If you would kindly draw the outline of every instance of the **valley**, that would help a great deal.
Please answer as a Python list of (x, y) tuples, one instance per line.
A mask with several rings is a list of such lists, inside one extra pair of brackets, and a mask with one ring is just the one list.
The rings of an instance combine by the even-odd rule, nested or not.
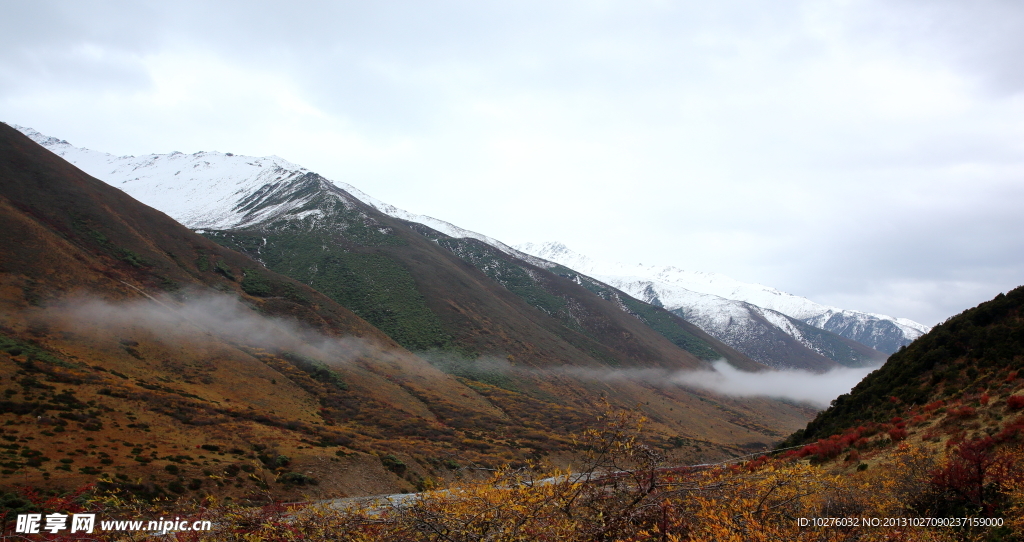
[[(454, 239), (383, 214), (335, 189), (313, 196), (324, 222), (282, 219), (249, 229), (193, 231), (59, 159), (12, 129), (3, 126), (3, 208), (2, 277), (3, 380), (9, 383), (3, 421), (11, 454), (0, 483), (69, 489), (91, 481), (148, 498), (219, 494), (239, 499), (296, 498), (306, 494), (341, 496), (416, 490), (501, 464), (567, 456), (574, 434), (591, 422), (603, 397), (620, 405), (639, 406), (650, 416), (653, 442), (678, 460), (695, 461), (762, 450), (804, 424), (814, 409), (769, 398), (732, 398), (693, 388), (609, 376), (619, 369), (648, 368), (671, 371), (710, 367), (707, 360), (723, 358), (747, 371), (767, 369), (660, 308), (635, 304), (636, 316), (621, 309), (623, 295), (609, 290), (603, 295), (472, 240)], [(292, 186), (300, 196), (323, 181), (307, 175)], [(301, 275), (312, 266), (330, 271), (327, 277)], [(308, 280), (318, 291), (275, 270)]]
[[(618, 276), (557, 244), (513, 247), (435, 219), (408, 214), (283, 161), (203, 154), (114, 159), (36, 134), (35, 141), (4, 124), (0, 129), (0, 227), (9, 234), (0, 239), (0, 439), (0, 499), (11, 512), (28, 506), (18, 486), (56, 494), (82, 488), (147, 504), (222, 499), (217, 514), (269, 514), (261, 527), (238, 527), (273, 539), (282, 521), (313, 532), (418, 540), (423, 528), (472, 529), (481, 505), (497, 498), (525, 516), (490, 515), (480, 529), (504, 529), (535, 520), (538, 532), (584, 533), (604, 517), (608, 533), (649, 533), (656, 498), (663, 510), (656, 528), (693, 537), (745, 534), (751, 521), (765, 534), (791, 538), (813, 533), (792, 524), (790, 515), (827, 515), (837, 498), (859, 514), (1011, 514), (1022, 505), (1017, 464), (1022, 433), (1020, 287), (930, 329), (907, 320), (826, 307), (764, 287), (665, 268)], [(874, 367), (895, 351), (882, 366), (824, 410), (788, 398), (778, 375), (821, 377)], [(95, 167), (131, 168), (136, 178), (99, 180), (38, 145), (37, 140)], [(284, 519), (254, 504), (329, 501), (355, 503), (341, 512), (305, 507)], [(353, 497), (416, 492), (397, 513)], [(712, 510), (740, 510), (758, 501), (780, 511), (737, 522)], [(707, 381), (738, 374), (762, 381), (761, 391), (744, 392)], [(167, 185), (163, 163), (200, 170), (191, 180)], [(583, 523), (550, 519), (545, 503), (555, 503)], [(212, 181), (206, 208), (182, 206)], [(957, 474), (974, 464), (994, 465), (976, 480)], [(596, 475), (589, 481), (564, 476), (559, 468)], [(218, 172), (214, 161), (244, 163)], [(164, 208), (149, 207), (132, 192)]]

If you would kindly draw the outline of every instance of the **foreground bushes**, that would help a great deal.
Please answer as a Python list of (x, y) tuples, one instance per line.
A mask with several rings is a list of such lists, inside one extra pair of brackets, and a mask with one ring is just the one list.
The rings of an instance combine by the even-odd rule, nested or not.
[[(900, 442), (874, 454), (870, 467), (856, 459), (815, 465), (803, 458), (761, 457), (753, 461), (710, 468), (664, 468), (659, 454), (640, 440), (641, 423), (626, 412), (605, 416), (599, 428), (586, 431), (576, 442), (581, 457), (574, 472), (551, 471), (539, 476), (531, 469), (502, 469), (490, 479), (394, 500), (353, 499), (301, 506), (252, 508), (209, 502), (160, 511), (148, 505), (98, 498), (82, 504), (81, 498), (43, 502), (37, 494), (28, 495), (44, 513), (77, 508), (129, 519), (171, 515), (212, 520), (214, 532), (173, 532), (160, 540), (193, 541), (317, 540), (425, 542), (430, 541), (614, 541), (637, 542), (673, 541), (908, 540), (1022, 540), (1017, 531), (1024, 527), (1024, 454), (1018, 445), (994, 446), (995, 439), (965, 440), (945, 448)], [(881, 523), (888, 518), (920, 518), (925, 517), (1002, 518), (1003, 527), (911, 527)], [(802, 526), (800, 518), (844, 518), (853, 524), (877, 517), (879, 526)], [(91, 539), (141, 540), (141, 534), (99, 533)], [(866, 433), (860, 430), (846, 438), (855, 444)]]

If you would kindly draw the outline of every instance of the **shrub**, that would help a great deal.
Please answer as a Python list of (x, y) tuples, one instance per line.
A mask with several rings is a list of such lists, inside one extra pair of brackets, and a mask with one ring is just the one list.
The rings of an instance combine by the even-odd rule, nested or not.
[(318, 481), (314, 478), (297, 472), (288, 472), (283, 474), (278, 478), (278, 482), (290, 485), (316, 485)]
[(400, 475), (404, 474), (408, 466), (393, 454), (388, 454), (380, 457), (382, 465), (388, 470), (396, 474)]
[(215, 272), (216, 272), (227, 278), (232, 281), (237, 280), (230, 268), (222, 261), (217, 261), (214, 267)]
[(244, 276), (240, 284), (243, 291), (248, 294), (259, 297), (265, 297), (271, 295), (271, 288), (257, 272), (251, 269), (246, 269), (242, 271)]

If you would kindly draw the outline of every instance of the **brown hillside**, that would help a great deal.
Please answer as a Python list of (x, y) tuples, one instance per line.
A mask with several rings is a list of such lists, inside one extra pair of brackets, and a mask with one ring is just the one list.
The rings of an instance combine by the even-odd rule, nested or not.
[[(639, 328), (624, 311), (580, 326), (577, 336), (529, 317), (532, 308), (455, 255), (412, 253), (404, 261), (438, 277), (430, 286), (441, 293), (454, 281), (478, 282), (491, 296), (449, 296), (448, 326), (485, 346), (500, 345), (516, 386), (499, 386), (443, 373), (324, 295), (196, 234), (115, 189), (83, 173), (5, 125), (0, 125), (0, 296), (0, 367), (2, 436), (0, 486), (73, 486), (92, 481), (149, 497), (187, 495), (210, 491), (236, 497), (362, 494), (414, 489), (457, 474), (461, 466), (516, 462), (567, 448), (570, 434), (588, 421), (601, 394), (628, 405), (640, 404), (653, 417), (657, 443), (681, 457), (712, 457), (770, 443), (804, 422), (811, 411), (770, 400), (736, 400), (671, 386), (542, 369), (561, 366), (595, 367), (594, 359), (580, 354), (584, 347), (626, 366), (680, 368), (703, 363), (680, 355), (676, 346)], [(626, 331), (607, 344), (593, 337)], [(414, 234), (409, 244), (430, 242)]]

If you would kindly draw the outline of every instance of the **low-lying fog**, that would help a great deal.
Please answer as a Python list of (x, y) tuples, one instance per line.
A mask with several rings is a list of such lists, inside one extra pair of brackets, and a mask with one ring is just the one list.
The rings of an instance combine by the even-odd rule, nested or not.
[(233, 343), (270, 350), (285, 350), (328, 361), (345, 362), (360, 356), (382, 354), (371, 342), (355, 337), (328, 337), (294, 320), (263, 315), (229, 295), (201, 290), (189, 290), (178, 295), (118, 302), (113, 302), (89, 296), (69, 299), (44, 309), (42, 318), (68, 325), (80, 331), (113, 327), (150, 332), (154, 338), (165, 342), (199, 340), (205, 336), (213, 336)]
[(816, 373), (800, 370), (781, 370), (757, 372), (740, 371), (723, 360), (713, 361), (711, 369), (670, 371), (663, 369), (601, 369), (570, 367), (543, 369), (528, 369), (515, 366), (503, 359), (487, 355), (472, 361), (450, 357), (438, 360), (436, 355), (431, 361), (436, 365), (444, 366), (445, 370), (471, 378), (477, 378), (481, 375), (541, 375), (546, 374), (571, 376), (575, 378), (611, 382), (618, 380), (627, 380), (662, 386), (671, 385), (700, 388), (721, 394), (737, 397), (761, 396), (788, 400), (808, 404), (820, 408), (828, 407), (831, 401), (840, 395), (848, 392), (867, 375), (878, 367), (856, 368), (842, 368), (823, 373)]
[[(147, 330), (163, 340), (187, 340), (206, 334), (249, 346), (290, 351), (312, 356), (327, 362), (345, 362), (360, 356), (388, 355), (364, 340), (352, 337), (327, 337), (292, 320), (261, 315), (232, 296), (204, 291), (189, 291), (175, 298), (154, 298), (115, 303), (91, 297), (76, 298), (45, 309), (44, 315), (70, 323), (79, 328), (118, 326)], [(717, 393), (739, 397), (763, 396), (800, 402), (823, 408), (839, 395), (846, 393), (875, 368), (843, 368), (820, 374), (798, 370), (765, 371), (756, 373), (740, 371), (723, 360), (713, 362), (711, 369), (688, 371), (669, 371), (661, 369), (595, 369), (572, 367), (543, 369), (521, 368), (493, 355), (470, 360), (447, 352), (427, 352), (420, 355), (442, 370), (475, 379), (483, 375), (513, 376), (543, 373), (568, 375), (577, 378), (605, 381), (630, 380), (656, 385), (673, 385), (701, 388)]]

